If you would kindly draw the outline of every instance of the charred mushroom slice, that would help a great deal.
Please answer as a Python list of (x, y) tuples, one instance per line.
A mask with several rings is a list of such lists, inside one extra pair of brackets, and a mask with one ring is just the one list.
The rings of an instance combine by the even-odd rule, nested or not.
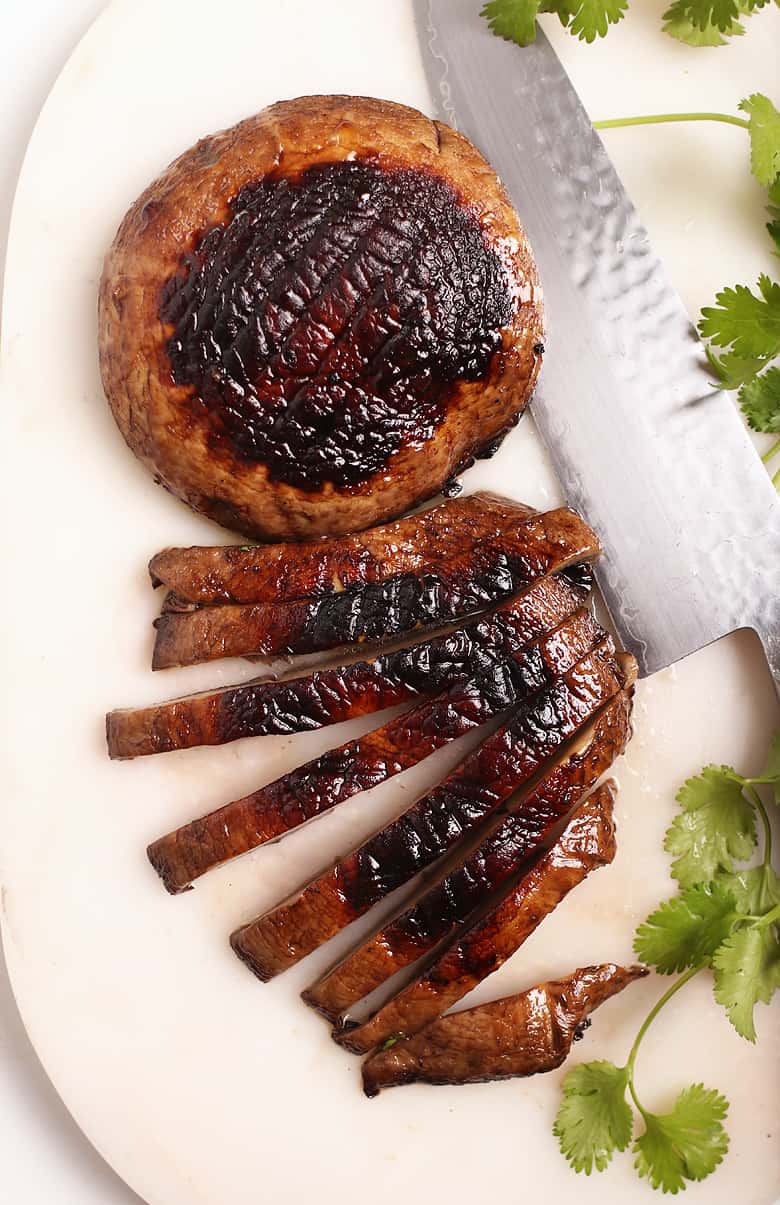
[(463, 554), (454, 539), (451, 558), (431, 565), (425, 572), (400, 574), (383, 581), (357, 585), (342, 591), (285, 603), (231, 604), (165, 612), (158, 618), (152, 668), (159, 669), (234, 656), (312, 653), (360, 642), (383, 640), (466, 617), (514, 595), (535, 580), (597, 556), (600, 549), (595, 534), (576, 513), (564, 508), (544, 514), (533, 514), (508, 528), (500, 537)]
[(236, 952), (260, 978), (266, 980), (288, 968), (452, 848), (462, 836), (500, 806), (520, 785), (531, 780), (554, 754), (602, 706), (625, 685), (625, 671), (615, 662), (612, 642), (608, 639), (551, 687), (520, 706), (511, 720), (464, 760), (446, 780), (364, 844), (320, 874), (276, 908), (235, 932), (230, 940)]
[(419, 976), (384, 1005), (362, 1025), (334, 1035), (339, 1042), (352, 1052), (365, 1053), (396, 1034), (414, 1035), (442, 1015), (473, 988), (510, 958), (550, 912), (593, 870), (612, 862), (616, 851), (613, 811), (615, 788), (612, 782), (600, 787), (577, 809), (560, 838), (477, 920), (463, 932), (458, 932), (425, 960)]
[(336, 593), (362, 585), (377, 584), (400, 575), (425, 573), (433, 564), (449, 561), (457, 551), (460, 555), (502, 540), (507, 528), (535, 513), (528, 506), (482, 492), (446, 502), (410, 517), (338, 539), (309, 541), (292, 547), (288, 544), (253, 546), (167, 548), (150, 561), (149, 570), (154, 586), (164, 585), (182, 601), (196, 605), (278, 603)]
[(373, 787), (424, 759), (439, 748), (550, 685), (560, 675), (568, 670), (607, 635), (588, 612), (581, 610), (554, 631), (509, 658), (496, 662), (478, 678), (456, 683), (438, 699), (423, 704), (379, 728), (326, 753), (272, 783), (160, 838), (148, 848), (149, 859), (172, 894), (183, 890), (207, 870), (298, 827), (354, 795)]
[(451, 868), (445, 867), (437, 881), (416, 902), (385, 921), (378, 930), (303, 993), (304, 1000), (326, 1016), (331, 1023), (342, 1026), (348, 1009), (447, 937), (507, 882), (520, 866), (539, 851), (556, 826), (623, 752), (630, 733), (631, 692), (623, 691), (601, 711), (532, 791), (509, 803), (509, 815), (498, 815), (465, 860)]
[(519, 994), (439, 1018), (411, 1038), (401, 1038), (365, 1061), (362, 1074), (365, 1094), (372, 1098), (382, 1089), (418, 1081), (434, 1084), (464, 1084), (532, 1075), (554, 1069), (564, 1063), (582, 1023), (602, 1004), (648, 973), (644, 966), (624, 967), (610, 963), (580, 968), (563, 979), (548, 981)]
[(122, 709), (109, 712), (106, 723), (109, 755), (113, 758), (129, 758), (202, 745), (216, 745), (251, 736), (281, 735), (317, 729), (425, 696), (433, 696), (505, 655), (509, 655), (557, 624), (586, 601), (593, 581), (588, 566), (577, 566), (567, 574), (541, 579), (518, 597), (454, 632), (386, 653), (370, 661), (359, 661), (340, 667), (319, 669), (307, 676), (285, 680), (257, 680), (140, 709)]

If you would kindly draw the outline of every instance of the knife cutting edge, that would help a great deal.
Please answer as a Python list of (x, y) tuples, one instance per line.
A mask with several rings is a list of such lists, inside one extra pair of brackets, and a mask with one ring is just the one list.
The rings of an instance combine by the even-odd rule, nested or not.
[(754, 628), (762, 641), (776, 685), (780, 692), (780, 502), (729, 395), (713, 387), (701, 343), (573, 86), (544, 34), (537, 28), (536, 42), (522, 51), (492, 34), (473, 0), (413, 0), (425, 69), (438, 114), (473, 140), (500, 174), (532, 242), (544, 290), (547, 330), (545, 363), (532, 412), (569, 503), (583, 512), (598, 533), (604, 549), (596, 577), (618, 634), (646, 676), (739, 628)]

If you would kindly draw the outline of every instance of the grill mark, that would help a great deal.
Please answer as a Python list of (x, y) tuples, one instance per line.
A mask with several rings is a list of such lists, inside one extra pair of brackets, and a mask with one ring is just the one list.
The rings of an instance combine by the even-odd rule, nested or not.
[(458, 679), (480, 671), (498, 655), (509, 655), (571, 614), (588, 597), (585, 587), (573, 587), (562, 578), (542, 579), (519, 598), (468, 626), (430, 640), (384, 654), (371, 662), (359, 661), (344, 667), (317, 670), (308, 676), (287, 681), (260, 681), (184, 698), (137, 711), (117, 710), (107, 716), (107, 744), (112, 757), (134, 757), (205, 744), (220, 744), (251, 736), (282, 735), (313, 730), (424, 696), (437, 695)]
[[(607, 700), (621, 689), (625, 675), (614, 661), (614, 648), (608, 639), (547, 691), (520, 706), (510, 722), (483, 742), (441, 785), (419, 799), (412, 807), (277, 908), (238, 930), (231, 939), (235, 951), (260, 978), (267, 979), (292, 965), (390, 893), (442, 856), (464, 830), (475, 825), (537, 773), (541, 767)], [(556, 700), (555, 721), (539, 741), (534, 734), (542, 727), (537, 718), (547, 709), (551, 696)]]
[(357, 1053), (366, 1053), (394, 1033), (415, 1034), (440, 1016), (515, 953), (542, 921), (590, 872), (613, 861), (616, 850), (613, 814), (615, 783), (605, 783), (579, 807), (554, 845), (526, 870), (521, 872), (465, 927), (432, 951), (424, 960), (416, 979), (401, 989), (362, 1025), (333, 1035), (342, 1046)]
[(406, 573), (379, 582), (363, 583), (343, 591), (279, 606), (267, 604), (205, 607), (188, 612), (167, 612), (156, 621), (157, 635), (153, 657), (153, 669), (230, 656), (308, 653), (338, 647), (357, 641), (379, 641), (472, 615), (514, 594), (533, 581), (597, 551), (594, 535), (566, 510), (527, 518), (511, 540), (493, 541), (448, 564), (437, 565), (422, 573)]
[(167, 346), (175, 383), (193, 387), (193, 404), (209, 413), (211, 442), (227, 441), (244, 460), (266, 464), (271, 478), (314, 491), (330, 480), (338, 489), (352, 489), (380, 469), (407, 442), (429, 439), (446, 414), (454, 381), (481, 379), (489, 370), (515, 306), (504, 264), (488, 245), (481, 224), (461, 202), (451, 186), (434, 174), (411, 169), (388, 169), (368, 160), (317, 165), (290, 179), (275, 173), (241, 189), (224, 224), (206, 231), (161, 292), (160, 317), (174, 328)]
[(541, 642), (519, 651), (512, 660), (500, 659), (482, 667), (482, 673), (451, 685), (446, 693), (365, 735), (329, 751), (262, 788), (168, 834), (149, 846), (148, 857), (170, 893), (177, 893), (212, 868), (269, 841), (275, 840), (356, 794), (372, 788), (419, 762), (447, 743), (480, 726), (548, 685), (606, 635), (587, 612), (581, 611)]

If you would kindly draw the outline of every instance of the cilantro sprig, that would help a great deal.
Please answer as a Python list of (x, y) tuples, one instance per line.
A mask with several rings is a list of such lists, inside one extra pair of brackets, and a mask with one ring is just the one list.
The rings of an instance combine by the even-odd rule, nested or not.
[[(716, 305), (704, 308), (698, 330), (711, 343), (706, 352), (718, 387), (738, 390), (738, 405), (752, 430), (776, 436), (762, 458), (767, 465), (780, 455), (780, 365), (773, 363), (780, 355), (780, 285), (761, 275), (756, 294), (744, 284), (725, 289), (716, 296)], [(625, 117), (594, 122), (597, 129), (692, 121), (713, 121), (744, 128), (749, 134), (751, 171), (758, 182), (768, 190), (768, 231), (776, 252), (780, 256), (780, 113), (767, 96), (757, 92), (741, 101), (739, 108), (745, 117), (714, 112), (695, 112)], [(557, 13), (564, 27), (584, 41), (592, 42), (625, 16), (627, 0), (489, 0), (481, 10), (494, 34), (525, 47), (535, 40), (536, 20), (540, 13)], [(677, 39), (695, 46), (719, 46), (732, 36), (745, 33), (739, 19), (764, 7), (770, 0), (674, 0), (664, 15), (664, 29)], [(780, 467), (771, 480), (780, 489)]]
[[(761, 274), (755, 291), (742, 284), (723, 289), (716, 297), (715, 304), (702, 309), (699, 332), (708, 343), (706, 351), (717, 387), (738, 391), (738, 401), (744, 417), (754, 431), (774, 435), (775, 439), (762, 458), (769, 464), (780, 452), (780, 284)], [(613, 119), (593, 123), (597, 129), (687, 121), (714, 121), (745, 128), (749, 136), (751, 171), (758, 183), (768, 190), (768, 231), (776, 252), (780, 256), (780, 113), (767, 96), (756, 93), (741, 101), (739, 108), (746, 116), (706, 112), (654, 115)], [(773, 477), (774, 484), (780, 488), (780, 472), (778, 468)]]
[(605, 37), (610, 25), (618, 23), (624, 16), (628, 6), (628, 0), (488, 0), (481, 11), (494, 33), (523, 47), (535, 42), (536, 20), (540, 13), (556, 13), (563, 26), (579, 39), (591, 43), (598, 37)]
[[(755, 1041), (754, 1009), (758, 1002), (768, 1003), (780, 984), (780, 879), (772, 867), (772, 833), (767, 807), (759, 789), (770, 790), (780, 807), (780, 731), (773, 738), (765, 772), (754, 778), (740, 776), (732, 767), (710, 765), (682, 785), (677, 797), (681, 810), (667, 831), (664, 848), (676, 857), (670, 869), (679, 886), (678, 894), (660, 905), (636, 931), (634, 948), (638, 957), (664, 975), (682, 972), (654, 1005), (639, 1030), (623, 1068), (602, 1059), (575, 1067), (563, 1081), (563, 1099), (553, 1128), (563, 1154), (574, 1170), (588, 1174), (606, 1169), (615, 1154), (631, 1147), (636, 1171), (655, 1188), (674, 1194), (713, 1173), (726, 1155), (729, 1143), (724, 1124), (728, 1110), (728, 1100), (714, 1089), (695, 1084), (681, 1091), (669, 1113), (655, 1114), (640, 1100), (634, 1076), (639, 1047), (656, 1017), (695, 975), (712, 973), (715, 999), (723, 1006), (731, 1023), (745, 1039)], [(741, 866), (753, 856), (758, 842), (758, 820), (764, 833), (762, 859), (757, 865)], [(637, 1110), (642, 1130), (633, 1137)]]
[[(481, 11), (492, 30), (499, 36), (526, 46), (534, 41), (536, 20), (540, 13), (555, 13), (562, 25), (581, 40), (589, 42), (606, 35), (611, 25), (618, 23), (626, 14), (629, 0), (488, 0)], [(675, 0), (663, 15), (663, 30), (676, 39), (692, 46), (719, 46), (727, 44), (729, 38), (744, 35), (745, 29), (741, 19), (766, 6), (771, 0)]]

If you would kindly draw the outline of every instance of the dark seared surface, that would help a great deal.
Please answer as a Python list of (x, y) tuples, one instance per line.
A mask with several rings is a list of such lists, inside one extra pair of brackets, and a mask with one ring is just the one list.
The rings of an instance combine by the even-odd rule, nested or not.
[(485, 673), (499, 658), (512, 653), (558, 623), (585, 601), (592, 585), (592, 573), (586, 565), (573, 586), (568, 574), (540, 580), (521, 596), (455, 632), (384, 654), (372, 661), (318, 670), (307, 676), (286, 681), (260, 681), (175, 700), (145, 709), (112, 711), (107, 717), (108, 754), (115, 758), (126, 758), (203, 745), (213, 745), (257, 735), (283, 735), (312, 730), (445, 690), (457, 679)]
[(165, 488), (222, 525), (262, 541), (301, 540), (359, 531), (412, 512), (515, 423), (530, 399), (541, 365), (542, 297), (530, 246), (508, 196), (492, 168), (464, 136), (414, 110), (375, 98), (323, 95), (286, 100), (195, 144), (158, 176), (128, 210), (107, 255), (100, 283), (98, 331), (101, 375), (109, 405), (129, 446)]
[(407, 811), (306, 886), (297, 896), (237, 931), (231, 939), (236, 952), (262, 978), (269, 978), (290, 966), (383, 898), (437, 860), (533, 775), (590, 716), (622, 687), (624, 674), (614, 660), (614, 648), (608, 639), (550, 688), (519, 707), (509, 723), (489, 737), (438, 786), (415, 802)]
[(452, 382), (483, 378), (502, 343), (501, 328), (509, 324), (514, 303), (505, 267), (487, 243), (481, 226), (448, 183), (426, 171), (384, 169), (369, 161), (317, 164), (290, 180), (280, 170), (242, 188), (233, 201), (226, 221), (207, 230), (162, 291), (160, 315), (173, 329), (167, 345), (175, 383), (193, 387), (193, 404), (207, 408), (215, 438), (227, 439), (244, 458), (267, 465), (270, 478), (314, 490), (326, 481), (348, 488), (374, 475), (403, 444), (427, 442), (446, 413)]
[(176, 893), (213, 867), (296, 828), (356, 794), (369, 789), (412, 766), (443, 746), (544, 688), (575, 663), (606, 635), (587, 611), (581, 610), (548, 636), (511, 657), (487, 664), (485, 672), (464, 681), (456, 681), (443, 695), (408, 712), (376, 730), (329, 751), (262, 788), (160, 838), (148, 848), (149, 858), (169, 891)]
[(535, 512), (530, 507), (489, 494), (479, 493), (452, 500), (397, 521), (336, 539), (306, 541), (293, 547), (284, 545), (166, 548), (151, 559), (149, 569), (153, 584), (166, 586), (180, 599), (196, 604), (286, 602), (329, 594), (367, 583), (378, 583), (403, 574), (421, 573), (432, 565), (501, 539), (505, 532)]
[(476, 920), (458, 932), (424, 961), (420, 974), (360, 1026), (335, 1035), (340, 1043), (357, 1053), (365, 1053), (395, 1034), (413, 1035), (438, 1018), (516, 952), (541, 922), (591, 871), (612, 861), (616, 851), (613, 811), (615, 791), (614, 782), (598, 788), (574, 814), (560, 838)]
[(343, 1022), (345, 1012), (398, 971), (412, 963), (462, 923), (515, 873), (522, 863), (537, 853), (559, 821), (570, 811), (623, 751), (630, 733), (631, 691), (623, 691), (605, 707), (572, 749), (551, 767), (532, 791), (509, 803), (509, 817), (498, 817), (469, 855), (453, 869), (445, 868), (438, 880), (415, 903), (386, 921), (381, 928), (347, 956), (303, 994), (304, 999), (334, 1023)]
[(465, 617), (517, 593), (532, 581), (598, 554), (599, 544), (593, 532), (575, 512), (563, 508), (543, 514), (533, 514), (505, 531), (500, 538), (461, 553), (454, 531), (451, 559), (419, 573), (404, 573), (385, 581), (361, 584), (318, 598), (275, 604), (207, 606), (191, 611), (164, 613), (156, 622), (157, 633), (152, 666), (157, 669), (232, 656), (312, 653), (366, 640), (380, 640)]
[(367, 1059), (362, 1068), (364, 1091), (371, 1098), (384, 1088), (417, 1081), (439, 1084), (473, 1083), (536, 1074), (554, 1069), (564, 1062), (583, 1024), (594, 1010), (633, 982), (649, 974), (643, 966), (622, 967), (611, 963), (581, 968), (564, 978), (546, 982), (516, 995), (440, 1018), (412, 1037), (401, 1039)]

